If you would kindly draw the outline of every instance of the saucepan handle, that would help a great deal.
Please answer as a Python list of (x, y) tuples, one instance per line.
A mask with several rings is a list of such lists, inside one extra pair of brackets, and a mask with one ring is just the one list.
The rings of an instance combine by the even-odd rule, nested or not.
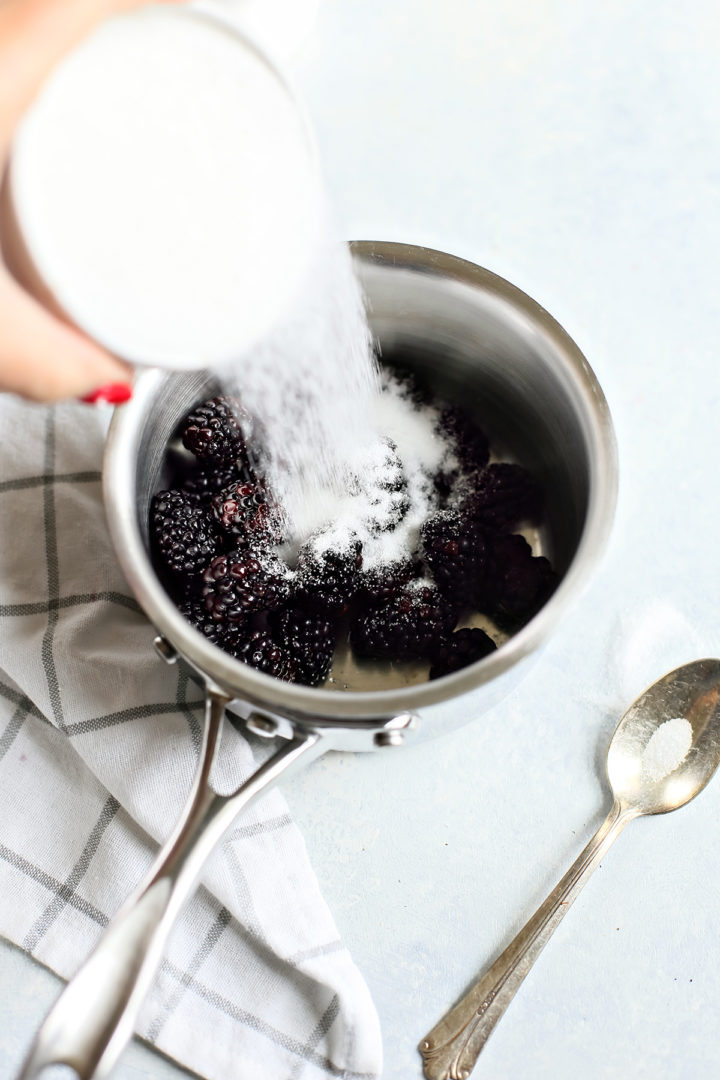
[(165, 944), (183, 904), (192, 893), (204, 863), (242, 808), (298, 763), (304, 763), (324, 751), (317, 733), (297, 733), (268, 758), (234, 794), (220, 797), (209, 787), (209, 777), (220, 736), (224, 710), (230, 699), (218, 691), (208, 689), (203, 740), (192, 789), (177, 825), (144, 879), (107, 926), (93, 952), (65, 988), (37, 1034), (18, 1080), (35, 1080), (42, 1069), (52, 1065), (66, 1065), (75, 1070), (81, 1080), (100, 1080), (108, 1075), (132, 1035), (139, 1011), (163, 956)]

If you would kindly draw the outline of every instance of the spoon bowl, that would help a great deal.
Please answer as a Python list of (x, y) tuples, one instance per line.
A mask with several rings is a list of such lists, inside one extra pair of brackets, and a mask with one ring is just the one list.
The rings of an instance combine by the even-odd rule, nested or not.
[(613, 735), (607, 754), (607, 774), (613, 797), (613, 807), (600, 828), (552, 892), (500, 956), (457, 1005), (449, 1011), (419, 1044), (427, 1080), (467, 1080), (488, 1038), (532, 966), (578, 893), (626, 824), (639, 816), (667, 813), (689, 802), (704, 788), (720, 764), (720, 659), (704, 659), (676, 668), (654, 683), (624, 713)]
[[(705, 787), (720, 763), (720, 660), (706, 659), (688, 664), (669, 673), (650, 686), (626, 711), (615, 730), (607, 753), (607, 774), (614, 797), (626, 812), (634, 811), (636, 816), (669, 812), (687, 803)], [(661, 741), (661, 754), (649, 755), (666, 732), (668, 737)], [(673, 760), (676, 750), (679, 760)]]

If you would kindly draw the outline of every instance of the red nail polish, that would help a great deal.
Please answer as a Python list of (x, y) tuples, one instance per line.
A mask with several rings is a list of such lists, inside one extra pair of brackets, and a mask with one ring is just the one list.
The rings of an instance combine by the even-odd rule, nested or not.
[(124, 383), (113, 383), (101, 387), (80, 399), (82, 401), (86, 403), (91, 404), (102, 402), (114, 405), (122, 404), (128, 401), (132, 396), (132, 385)]

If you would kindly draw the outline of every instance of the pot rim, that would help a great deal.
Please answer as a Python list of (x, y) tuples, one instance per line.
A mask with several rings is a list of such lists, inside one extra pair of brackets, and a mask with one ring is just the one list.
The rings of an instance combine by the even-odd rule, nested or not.
[(350, 244), (354, 258), (373, 264), (390, 265), (480, 288), (505, 304), (511, 317), (524, 319), (550, 343), (574, 396), (575, 407), (582, 415), (587, 442), (590, 474), (588, 508), (577, 550), (556, 590), (540, 611), (496, 652), (454, 674), (420, 684), (386, 690), (358, 691), (312, 688), (283, 682), (247, 666), (213, 645), (183, 617), (158, 580), (142, 538), (135, 513), (135, 457), (145, 402), (151, 401), (158, 384), (168, 376), (165, 371), (150, 368), (137, 376), (132, 401), (116, 409), (109, 431), (103, 465), (104, 498), (109, 529), (118, 560), (136, 598), (153, 625), (200, 674), (232, 697), (288, 717), (317, 719), (330, 727), (344, 727), (350, 720), (390, 717), (438, 704), (467, 693), (499, 677), (542, 644), (586, 582), (606, 546), (612, 524), (617, 496), (618, 469), (616, 440), (609, 408), (597, 379), (580, 349), (555, 319), (525, 293), (501, 277), (466, 260), (433, 249), (395, 242), (358, 241)]

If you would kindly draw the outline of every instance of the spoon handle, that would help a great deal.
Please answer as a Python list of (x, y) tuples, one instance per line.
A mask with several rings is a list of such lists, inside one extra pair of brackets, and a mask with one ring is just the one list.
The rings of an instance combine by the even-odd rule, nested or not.
[(452, 1008), (426, 1036), (418, 1046), (424, 1061), (424, 1073), (428, 1080), (467, 1080), (483, 1047), (536, 959), (594, 869), (627, 823), (637, 816), (636, 812), (615, 802), (609, 815), (565, 875), (500, 956), (458, 1004)]

